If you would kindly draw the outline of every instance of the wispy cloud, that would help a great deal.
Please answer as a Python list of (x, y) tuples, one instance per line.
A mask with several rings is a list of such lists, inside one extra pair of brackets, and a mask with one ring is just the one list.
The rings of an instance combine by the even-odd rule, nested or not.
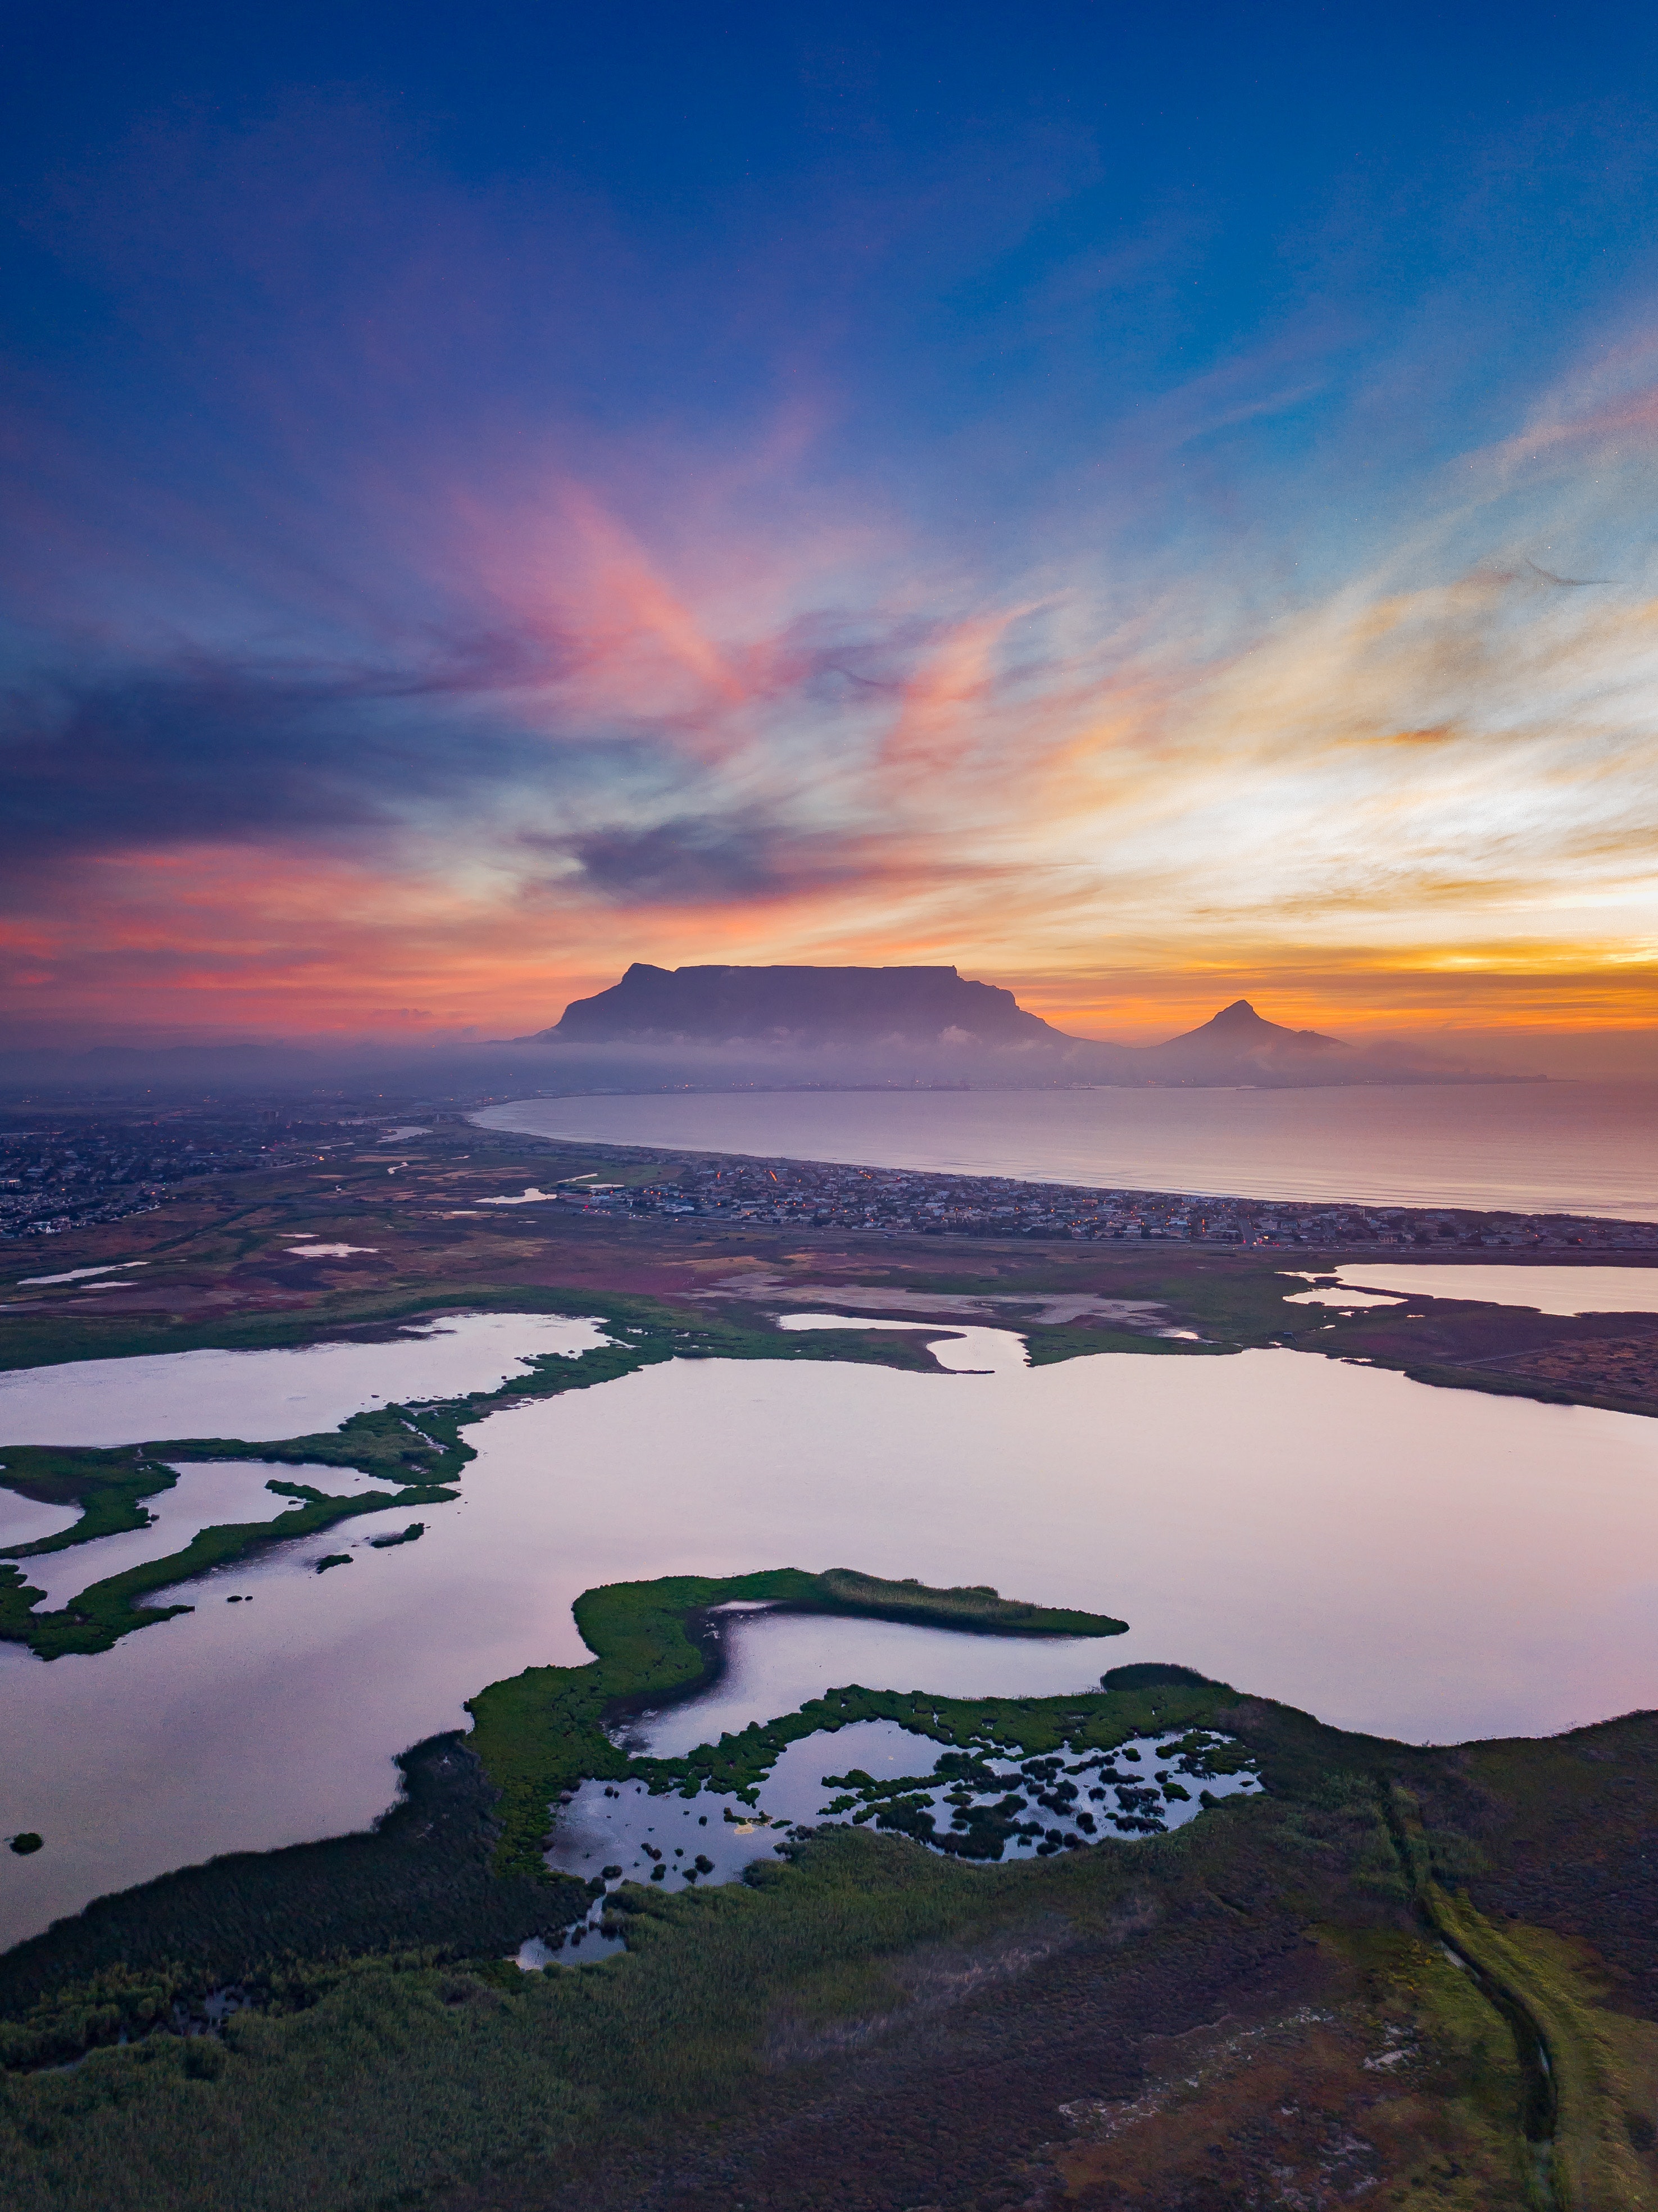
[[(876, 441), (825, 331), (855, 291), (859, 269), (920, 219), (896, 196), (855, 224), (815, 303), (774, 238), (704, 299), (707, 272), (646, 269), (611, 210), (568, 196), (555, 226), (422, 187), (377, 197), (384, 118), (348, 159), (339, 120), (302, 115), (221, 146), (146, 140), (125, 176), (42, 213), (39, 233), (121, 294), (157, 404), (115, 427), (21, 381), (5, 394), (0, 453), (11, 479), (0, 821), (11, 1010), (78, 1004), (93, 1023), (137, 990), (167, 1018), (342, 1027), (405, 1004), (446, 1024), (528, 1029), (631, 958), (946, 959), (1105, 1018), (1123, 977), (1327, 979), (1432, 976), (1432, 996), (1516, 974), (1614, 977), (1593, 1003), (1644, 1018), (1658, 820), (1658, 586), (1649, 540), (1658, 428), (1658, 339), (1636, 314), (1481, 438), (1421, 461), (1407, 502), (1368, 499), (1362, 433), (1388, 404), (1374, 363), (1357, 398), (1341, 366), (1360, 335), (1351, 313), (1313, 296), (1146, 390), (1093, 402), (1072, 317), (1166, 294), (1202, 225), (1158, 214), (1137, 244), (1065, 258), (983, 319), (985, 373), (1063, 332), (1071, 428), (1053, 447), (1038, 374), (1004, 408), (962, 406), (920, 463), (890, 422)], [(1070, 156), (1034, 168), (1001, 240), (1016, 255)], [(668, 408), (675, 344), (697, 349), (702, 410)], [(314, 188), (276, 221), (267, 188), (304, 155)], [(194, 212), (183, 256), (158, 251), (158, 208)], [(1396, 413), (1421, 365), (1394, 361)], [(780, 299), (809, 326), (776, 341)]]

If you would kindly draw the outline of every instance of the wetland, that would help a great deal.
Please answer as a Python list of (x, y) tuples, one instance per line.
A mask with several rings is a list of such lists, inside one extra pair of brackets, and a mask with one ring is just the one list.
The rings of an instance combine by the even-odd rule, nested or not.
[[(688, 2094), (756, 2174), (779, 2152), (767, 2068), (861, 2068), (859, 2095), (933, 2111), (982, 2169), (1116, 2157), (1085, 2116), (1060, 2147), (1002, 2066), (971, 2113), (946, 2088), (975, 2048), (1047, 2052), (1043, 2112), (1160, 2093), (1157, 2042), (1230, 2014), (1368, 2125), (1380, 2174), (1410, 2100), (1379, 2106), (1376, 2052), (1433, 2091), (1435, 2141), (1497, 2202), (1521, 2156), (1523, 2056), (1502, 2010), (1446, 1983), (1416, 1930), (1441, 1924), (1522, 2016), (1585, 2057), (1560, 2124), (1608, 2203), (1642, 2203), (1638, 2142), (1643, 2045), (1608, 2059), (1605, 1980), (1644, 1875), (1596, 1887), (1582, 1838), (1622, 1867), (1658, 1763), (1645, 1720), (1605, 1721), (1651, 1698), (1656, 1431), (1643, 1412), (1649, 1267), (1414, 1266), (1396, 1291), (1339, 1246), (1297, 1255), (934, 1242), (489, 1200), (586, 1180), (661, 1182), (671, 1164), (459, 1130), (431, 1115), (398, 1127), (425, 1158), (238, 1185), (73, 1241), (31, 1309), (6, 1317), (21, 1435), (0, 1434), (13, 1592), (0, 1650), (7, 1790), (0, 1873), (0, 2024), (25, 2082), (0, 2112), (51, 2142), (67, 2108), (27, 2056), (139, 2035), (138, 2051), (98, 2051), (73, 2079), (152, 2100), (151, 2147), (171, 2142), (173, 2021), (205, 2021), (212, 2113), (265, 2148), (274, 2197), (355, 2206), (365, 2187), (263, 2136), (245, 2057), (328, 2054), (304, 2105), (320, 2143), (355, 2099), (353, 2174), (394, 2193), (431, 2182), (426, 2131), (385, 2124), (341, 2038), (349, 2016), (394, 2019), (434, 2117), (487, 2067), (489, 2150), (461, 2153), (467, 2191), (528, 2206), (550, 2143), (570, 2172), (607, 2143), (650, 2167), (653, 2128)], [(145, 2148), (127, 2190), (83, 2116), (73, 2137), (100, 2203), (207, 2203), (227, 2172), (211, 2120), (164, 2179)], [(530, 2143), (496, 2102), (551, 2036), (580, 2095)], [(1058, 2023), (1096, 2015), (1134, 2063), (1121, 2082), (1060, 2058)], [(654, 2087), (637, 2109), (615, 2104), (588, 2033), (624, 2036)], [(889, 2189), (904, 2155), (872, 2120), (842, 2145)], [(787, 2155), (780, 2203), (818, 2203), (811, 2129)], [(1299, 1303), (1310, 1279), (1398, 1298), (1351, 1313)], [(902, 2061), (887, 2030), (919, 2004), (934, 2039)]]
[[(53, 1849), (0, 1874), (8, 1933), (213, 1850), (267, 1848), (367, 1824), (392, 1797), (394, 1753), (464, 1721), (463, 1703), (483, 1685), (536, 1662), (580, 1660), (573, 1602), (586, 1587), (647, 1575), (755, 1570), (776, 1560), (858, 1560), (877, 1574), (1026, 1589), (1129, 1621), (1122, 1657), (1181, 1661), (1352, 1726), (1418, 1741), (1550, 1731), (1641, 1704), (1658, 1660), (1649, 1563), (1658, 1553), (1658, 1427), (1624, 1415), (1425, 1388), (1396, 1374), (1274, 1350), (1189, 1361), (1145, 1352), (1029, 1367), (1011, 1338), (1002, 1372), (908, 1372), (866, 1364), (668, 1358), (597, 1387), (510, 1404), (465, 1426), (472, 1459), (416, 1510), (427, 1534), (399, 1549), (374, 1547), (410, 1524), (407, 1492), (360, 1486), (353, 1518), (153, 1592), (154, 1606), (191, 1607), (127, 1635), (111, 1650), (42, 1664), (18, 1645), (0, 1648), (9, 1739), (3, 1825), (53, 1831)], [(1032, 1663), (1017, 1646), (1005, 1677), (975, 1649), (979, 1690), (1015, 1689)], [(918, 1687), (912, 1656), (878, 1644), (889, 1688)], [(316, 1576), (317, 1556), (345, 1551), (359, 1571)], [(829, 1680), (872, 1680), (851, 1654)], [(1090, 1654), (1068, 1680), (1079, 1687), (1102, 1671)]]

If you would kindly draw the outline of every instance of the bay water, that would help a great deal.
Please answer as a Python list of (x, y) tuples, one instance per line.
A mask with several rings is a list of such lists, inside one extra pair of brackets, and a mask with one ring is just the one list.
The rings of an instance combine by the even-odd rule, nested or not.
[(1077, 1185), (1274, 1200), (1582, 1213), (1640, 1220), (1658, 1219), (1658, 1086), (1643, 1083), (1382, 1085), (1298, 1090), (1185, 1090), (744, 1091), (540, 1097), (488, 1107), (472, 1117), (484, 1127), (553, 1138), (1046, 1181)]

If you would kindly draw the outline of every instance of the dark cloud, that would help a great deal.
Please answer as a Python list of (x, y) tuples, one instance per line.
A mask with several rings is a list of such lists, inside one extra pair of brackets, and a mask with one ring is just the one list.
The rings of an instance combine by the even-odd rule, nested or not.
[(1577, 579), (1559, 575), (1553, 571), (1540, 565), (1527, 556), (1525, 565), (1538, 577), (1549, 583), (1564, 588), (1580, 589), (1608, 583), (1612, 580), (1605, 578)]
[[(689, 801), (686, 768), (661, 717), (655, 730), (603, 731), (563, 704), (562, 647), (502, 632), (437, 645), (422, 661), (384, 668), (206, 659), (102, 675), (98, 681), (45, 678), (0, 699), (0, 865), (16, 901), (48, 871), (72, 880), (76, 865), (98, 857), (228, 845), (392, 855), (406, 834), (433, 830), (461, 842), (469, 827), (532, 876), (549, 854), (576, 870), (580, 888), (614, 906), (710, 905), (766, 899), (865, 879), (872, 866), (867, 838), (804, 831), (752, 806), (724, 812)], [(630, 826), (646, 789), (668, 807), (678, 786), (680, 811), (646, 829)], [(825, 673), (816, 655), (799, 654), (796, 684), (808, 691)], [(565, 803), (578, 805), (586, 828), (562, 830), (558, 817)], [(519, 820), (503, 831), (503, 805)]]
[(617, 905), (695, 905), (793, 894), (823, 885), (849, 881), (864, 874), (851, 842), (802, 834), (751, 813), (739, 817), (686, 816), (641, 831), (609, 828), (556, 842), (556, 848), (580, 864), (586, 884)]
[(167, 669), (106, 674), (97, 680), (50, 678), (15, 689), (0, 707), (0, 769), (7, 799), (0, 813), (0, 848), (18, 864), (103, 851), (165, 848), (200, 842), (255, 843), (294, 837), (353, 839), (394, 825), (423, 804), (461, 799), (468, 790), (549, 772), (549, 749), (464, 707), (548, 674), (545, 653), (508, 637), (482, 636), (404, 671), (297, 667), (197, 659)]

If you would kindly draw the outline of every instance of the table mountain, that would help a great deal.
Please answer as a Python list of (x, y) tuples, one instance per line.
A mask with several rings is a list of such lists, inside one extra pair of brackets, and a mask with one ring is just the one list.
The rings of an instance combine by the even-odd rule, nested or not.
[(1325, 1085), (1367, 1080), (1466, 1080), (1469, 1072), (1364, 1053), (1315, 1030), (1294, 1029), (1263, 1018), (1247, 999), (1236, 1000), (1199, 1027), (1154, 1046), (1133, 1047), (1072, 1036), (1019, 1006), (1011, 991), (961, 976), (955, 967), (694, 966), (671, 969), (635, 962), (615, 986), (569, 1005), (556, 1024), (513, 1044), (596, 1047), (661, 1058), (677, 1052), (707, 1080), (706, 1055), (717, 1052), (728, 1069), (749, 1055), (756, 1064), (744, 1079), (761, 1079), (780, 1051), (828, 1053), (834, 1082), (886, 1081), (1173, 1087)]
[(587, 1043), (790, 1043), (1066, 1045), (1077, 1042), (1018, 1006), (1011, 992), (960, 977), (955, 967), (707, 966), (668, 969), (635, 962), (618, 983), (589, 999), (576, 1001), (536, 1041)]

